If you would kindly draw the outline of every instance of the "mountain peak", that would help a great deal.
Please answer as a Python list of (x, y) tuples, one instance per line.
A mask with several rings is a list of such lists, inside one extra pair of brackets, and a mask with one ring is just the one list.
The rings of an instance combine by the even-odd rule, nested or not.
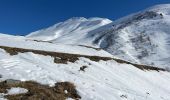
[(50, 41), (59, 40), (59, 37), (64, 36), (68, 35), (66, 36), (70, 37), (75, 36), (77, 37), (76, 33), (78, 33), (82, 35), (83, 34), (87, 33), (104, 25), (111, 23), (112, 21), (108, 19), (104, 18), (92, 17), (94, 18), (87, 18), (89, 19), (82, 17), (75, 17), (71, 18), (63, 22), (58, 23), (48, 28), (40, 30), (33, 32), (26, 36), (29, 38), (35, 39), (37, 40)]
[(73, 17), (67, 20), (65, 21), (87, 21), (87, 18), (83, 17)]

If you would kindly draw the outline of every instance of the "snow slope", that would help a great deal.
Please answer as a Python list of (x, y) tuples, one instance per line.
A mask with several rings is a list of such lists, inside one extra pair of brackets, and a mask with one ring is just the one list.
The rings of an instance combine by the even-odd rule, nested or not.
[(102, 26), (112, 22), (111, 20), (102, 18), (91, 18), (87, 19), (82, 17), (76, 17), (69, 19), (64, 22), (61, 22), (54, 25), (46, 29), (44, 29), (37, 31), (33, 32), (26, 36), (26, 37), (37, 40), (50, 41), (56, 42), (58, 43), (71, 44), (75, 44), (79, 42), (83, 42), (82, 40), (87, 33)]
[(151, 65), (158, 66), (164, 68), (169, 68), (170, 60), (170, 46), (169, 42), (170, 38), (170, 33), (169, 29), (170, 25), (170, 6), (169, 4), (166, 4), (162, 5), (157, 5), (140, 12), (131, 15), (120, 19), (114, 22), (99, 29), (94, 32), (93, 43), (98, 45), (99, 47), (103, 48), (110, 53), (123, 59), (129, 60), (129, 61), (138, 63)]
[(103, 50), (97, 50), (93, 48), (81, 46), (72, 45), (56, 44), (45, 42), (41, 42), (33, 41), (24, 37), (20, 36), (15, 36), (3, 34), (0, 34), (0, 46), (4, 46), (13, 47), (29, 49), (40, 50), (56, 52), (61, 52), (65, 53), (78, 54), (86, 55), (99, 56), (108, 57), (112, 57), (112, 55)]
[(27, 89), (16, 87), (12, 87), (14, 88), (9, 89), (7, 94), (12, 95), (20, 94), (25, 93), (29, 92), (28, 91)]
[[(2, 49), (0, 49), (0, 73), (2, 76), (1, 80), (10, 79), (14, 79), (23, 81), (30, 80), (36, 81), (45, 84), (54, 85), (54, 83), (59, 82), (67, 81), (71, 82), (75, 84), (78, 91), (83, 100), (168, 100), (170, 97), (170, 92), (169, 83), (170, 73), (161, 71), (160, 72), (154, 71), (144, 71), (137, 68), (131, 65), (118, 63), (113, 60), (107, 61), (102, 61), (96, 62), (86, 58), (82, 57), (74, 63), (69, 62), (68, 64), (58, 64), (53, 62), (53, 57), (35, 54), (31, 52), (25, 53), (20, 53), (16, 55), (11, 56)], [(24, 42), (20, 40), (23, 37), (19, 37), (19, 39), (15, 39), (11, 40), (11, 35), (8, 42), (0, 41), (1, 45), (14, 47), (19, 43), (26, 44), (21, 48), (28, 48), (27, 42)], [(32, 42), (31, 46), (33, 46), (29, 48), (38, 49), (44, 49), (38, 47)], [(85, 72), (78, 70), (83, 66), (89, 66), (85, 70)], [(13, 41), (13, 44), (10, 43), (10, 40)], [(7, 39), (3, 37), (5, 41)], [(6, 45), (9, 43), (11, 45)], [(42, 43), (37, 42), (40, 44)]]
[[(165, 71), (147, 71), (141, 70), (129, 64), (122, 64), (117, 62), (113, 60), (103, 61), (104, 60), (97, 61), (93, 61), (87, 58), (81, 57), (75, 62), (69, 62), (66, 64), (54, 63), (54, 58), (50, 56), (46, 56), (38, 54), (31, 52), (19, 53), (15, 55), (9, 55), (4, 49), (0, 49), (0, 73), (2, 77), (0, 80), (1, 81), (8, 79), (12, 79), (24, 81), (31, 80), (38, 82), (42, 84), (47, 84), (53, 86), (57, 82), (64, 82), (66, 81), (74, 83), (78, 92), (81, 97), (81, 100), (169, 100), (170, 96), (170, 89), (169, 85), (170, 81), (170, 73)], [(28, 40), (24, 37), (12, 36), (8, 35), (0, 34), (0, 46), (17, 47), (19, 48), (30, 49), (49, 51), (65, 53), (69, 52), (70, 53), (83, 54), (103, 56), (106, 56), (113, 57), (107, 53), (103, 51), (98, 51), (91, 48), (82, 47), (80, 46), (60, 45), (43, 42), (39, 42)], [(80, 67), (87, 66), (86, 71), (80, 71)], [(0, 99), (3, 99), (3, 94), (0, 94)]]
[[(71, 32), (63, 32), (59, 29), (54, 27), (51, 27), (46, 30), (36, 31), (38, 32), (32, 33), (31, 32), (30, 37), (34, 38), (35, 37), (36, 39), (35, 33), (39, 36), (50, 35), (51, 33), (50, 31), (60, 32), (65, 35), (59, 36), (57, 35), (58, 38), (51, 41), (54, 43), (75, 44), (93, 46), (102, 48), (113, 55), (118, 57), (122, 59), (137, 63), (157, 66), (163, 68), (170, 68), (169, 66), (170, 62), (170, 33), (169, 29), (170, 25), (170, 4), (161, 4), (163, 5), (158, 5), (148, 8), (145, 10), (130, 15), (115, 21), (111, 23), (108, 23), (111, 21), (105, 21), (107, 22), (105, 26), (100, 25), (94, 26), (96, 28), (90, 28), (90, 31), (85, 31), (79, 28), (70, 33)], [(62, 26), (66, 31), (70, 29), (67, 25), (65, 26), (66, 25)], [(81, 25), (82, 29), (84, 27), (89, 30), (89, 26), (85, 24), (85, 26)], [(74, 23), (74, 21), (73, 20), (69, 20), (64, 23), (67, 23), (69, 22)], [(68, 24), (71, 28), (73, 26), (69, 24)], [(47, 39), (42, 39), (41, 37), (41, 40), (49, 40)], [(81, 21), (83, 20), (87, 20), (85, 19), (81, 19)], [(60, 26), (60, 22), (57, 26), (59, 25)], [(94, 21), (90, 22), (91, 23)]]

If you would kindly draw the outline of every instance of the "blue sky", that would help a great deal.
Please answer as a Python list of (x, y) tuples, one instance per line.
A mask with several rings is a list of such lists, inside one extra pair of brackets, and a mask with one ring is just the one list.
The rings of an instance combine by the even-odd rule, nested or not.
[(85, 18), (94, 17), (99, 17), (108, 18), (112, 20), (114, 20), (129, 14), (139, 11), (156, 4), (170, 3), (170, 0), (0, 0), (0, 33), (4, 33), (16, 35), (24, 35), (29, 33), (52, 25), (58, 22), (63, 21), (72, 17), (87, 17)]

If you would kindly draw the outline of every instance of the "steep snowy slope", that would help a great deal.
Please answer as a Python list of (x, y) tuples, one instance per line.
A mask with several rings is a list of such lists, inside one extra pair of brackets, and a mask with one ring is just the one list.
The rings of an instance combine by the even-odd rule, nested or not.
[[(94, 46), (102, 48), (115, 56), (116, 56), (122, 59), (141, 64), (145, 64), (152, 65), (164, 68), (168, 68), (170, 64), (170, 28), (169, 30), (170, 24), (170, 4), (163, 4), (161, 5), (157, 5), (140, 12), (136, 13), (120, 19), (109, 24), (107, 24), (111, 21), (106, 21), (105, 26), (100, 25), (94, 26), (95, 28), (90, 29), (90, 31), (85, 31), (80, 28), (80, 27), (72, 32), (64, 32), (58, 29), (59, 28), (52, 27), (46, 30), (39, 31), (38, 30), (37, 35), (41, 36), (45, 36), (42, 34), (51, 34), (50, 31), (55, 29), (55, 32), (60, 32), (65, 35), (58, 36), (60, 37), (51, 41), (54, 43), (75, 44), (83, 45)], [(65, 28), (66, 29), (74, 26), (68, 24), (68, 26), (64, 24), (64, 26), (60, 26)], [(83, 24), (82, 27), (88, 26), (87, 30), (88, 29), (89, 29), (89, 25), (87, 25), (83, 26), (85, 24)], [(71, 21), (69, 19), (66, 23)], [(44, 39), (40, 38), (43, 40), (47, 40), (49, 39)], [(85, 20), (87, 19), (81, 19), (82, 20), (80, 21)], [(34, 35), (30, 35), (33, 37), (34, 39)], [(102, 26), (98, 28), (97, 29), (98, 26)], [(55, 38), (54, 36), (51, 37)], [(87, 23), (86, 20), (85, 23)], [(75, 23), (75, 26), (77, 27)]]
[(102, 18), (91, 18), (87, 19), (82, 17), (76, 17), (74, 18), (68, 19), (67, 21), (56, 24), (53, 26), (46, 29), (45, 29), (30, 33), (27, 37), (32, 39), (39, 40), (47, 41), (51, 41), (59, 43), (72, 44), (74, 44), (78, 42), (82, 41), (82, 40), (87, 33), (95, 29), (112, 22), (111, 20)]
[[(112, 56), (107, 53), (103, 51), (99, 51), (92, 48), (82, 47), (80, 46), (60, 45), (43, 42), (39, 42), (28, 40), (24, 37), (11, 36), (2, 34), (0, 36), (0, 81), (8, 79), (12, 79), (24, 81), (28, 81), (30, 80), (38, 82), (42, 84), (46, 84), (52, 86), (57, 82), (70, 82), (75, 84), (77, 90), (82, 100), (169, 100), (170, 96), (170, 89), (169, 85), (170, 81), (170, 73), (165, 71), (147, 70), (147, 67), (144, 71), (131, 64), (121, 63), (121, 61), (118, 61), (111, 58)], [(13, 87), (12, 89), (8, 89), (9, 92), (13, 90), (15, 94), (17, 88), (17, 91), (21, 91), (21, 89), (26, 91), (26, 96), (33, 96), (28, 94), (29, 88)], [(3, 99), (7, 94), (0, 92), (0, 99)], [(75, 61), (76, 55), (74, 54), (82, 54)], [(68, 62), (60, 62), (62, 58), (63, 61), (68, 60)], [(98, 57), (92, 57), (93, 55), (98, 55)], [(65, 90), (65, 94), (66, 93), (70, 91)], [(109, 59), (104, 58), (109, 56)], [(101, 55), (106, 57), (99, 57)], [(51, 95), (45, 94), (49, 97)]]
[(169, 67), (170, 63), (170, 40), (170, 28), (169, 30), (170, 24), (170, 6), (169, 4), (165, 4), (163, 5), (159, 5), (152, 7), (140, 12), (131, 15), (121, 19), (99, 29), (94, 32), (93, 37), (93, 43), (98, 45), (99, 47), (103, 48), (110, 53), (119, 57), (130, 61), (144, 64), (155, 65), (161, 67)]

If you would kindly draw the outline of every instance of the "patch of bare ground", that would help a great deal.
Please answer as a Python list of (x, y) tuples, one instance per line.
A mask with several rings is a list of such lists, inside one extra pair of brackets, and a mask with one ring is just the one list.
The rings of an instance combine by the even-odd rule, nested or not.
[(104, 61), (113, 60), (119, 63), (130, 64), (142, 70), (149, 70), (162, 71), (166, 71), (165, 69), (152, 66), (144, 65), (136, 64), (126, 61), (119, 59), (107, 57), (92, 56), (82, 55), (76, 54), (62, 53), (56, 52), (46, 51), (40, 50), (26, 49), (13, 47), (1, 46), (0, 47), (0, 48), (5, 50), (5, 51), (11, 55), (17, 55), (19, 53), (31, 52), (37, 54), (48, 56), (54, 57), (54, 62), (57, 63), (67, 64), (67, 62), (73, 62), (73, 63), (78, 60), (79, 60), (80, 57), (82, 57), (90, 59), (90, 60), (98, 62), (98, 61), (102, 60)]
[(113, 59), (119, 63), (120, 63), (130, 64), (142, 70), (149, 70), (162, 71), (167, 71), (165, 69), (152, 66), (146, 65), (136, 64), (126, 61), (118, 59)]
[(97, 48), (89, 46), (83, 45), (77, 45), (80, 46), (88, 48), (90, 48), (100, 51), (98, 50), (103, 50), (101, 48)]
[(69, 82), (60, 82), (56, 83), (54, 87), (50, 87), (47, 85), (43, 85), (36, 82), (30, 81), (23, 82), (14, 80), (6, 80), (2, 82), (0, 82), (0, 93), (7, 93), (7, 89), (9, 89), (13, 87), (19, 87), (27, 89), (28, 91), (27, 93), (12, 95), (5, 95), (4, 97), (8, 99), (9, 100), (66, 100), (67, 98), (71, 98), (75, 100), (78, 100), (82, 98), (78, 95), (76, 88), (74, 84)]
[(83, 57), (88, 58), (93, 61), (98, 61), (102, 60), (106, 61), (108, 60), (112, 60), (112, 58), (107, 57), (91, 56), (84, 55), (74, 54), (65, 53), (55, 52), (46, 51), (40, 50), (26, 49), (13, 47), (1, 46), (0, 47), (0, 48), (5, 50), (5, 51), (11, 55), (17, 55), (19, 53), (31, 52), (37, 54), (48, 56), (54, 57), (54, 62), (57, 63), (62, 63), (66, 64), (68, 62), (74, 62), (78, 60), (80, 58), (78, 57)]

